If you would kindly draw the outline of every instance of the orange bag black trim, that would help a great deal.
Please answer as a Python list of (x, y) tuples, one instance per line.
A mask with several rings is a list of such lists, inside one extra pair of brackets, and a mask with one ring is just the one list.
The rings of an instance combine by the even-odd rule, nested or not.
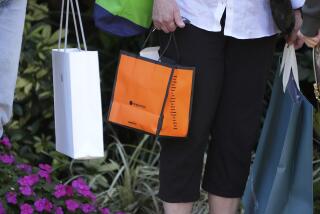
[(108, 115), (108, 121), (112, 123), (116, 124), (156, 136), (169, 137), (176, 137), (180, 138), (187, 137), (189, 128), (189, 124), (191, 116), (192, 106), (193, 90), (195, 71), (195, 67), (187, 67), (167, 64), (135, 55), (127, 52), (121, 51), (119, 61), (113, 92)]

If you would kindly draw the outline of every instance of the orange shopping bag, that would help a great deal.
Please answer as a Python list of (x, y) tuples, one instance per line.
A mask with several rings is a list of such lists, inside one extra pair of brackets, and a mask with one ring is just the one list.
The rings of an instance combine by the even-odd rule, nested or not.
[(194, 67), (187, 67), (172, 65), (149, 59), (126, 52), (121, 52), (112, 98), (109, 111), (108, 120), (113, 123), (138, 130), (150, 134), (158, 136), (179, 137), (187, 137), (191, 112), (193, 86), (195, 69)]

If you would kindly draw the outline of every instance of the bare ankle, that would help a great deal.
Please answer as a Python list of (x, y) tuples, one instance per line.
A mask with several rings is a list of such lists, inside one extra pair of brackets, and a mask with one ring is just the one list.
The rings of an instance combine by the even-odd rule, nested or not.
[(165, 214), (191, 214), (192, 212), (192, 207), (193, 203), (170, 203), (164, 202), (163, 205)]

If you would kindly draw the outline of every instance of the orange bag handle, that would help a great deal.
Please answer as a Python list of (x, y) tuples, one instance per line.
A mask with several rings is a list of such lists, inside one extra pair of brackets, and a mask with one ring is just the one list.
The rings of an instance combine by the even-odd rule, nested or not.
[(159, 119), (158, 121), (157, 128), (155, 136), (155, 138), (154, 142), (156, 142), (158, 140), (163, 123), (164, 115), (165, 104), (166, 104), (169, 94), (169, 92), (171, 84), (174, 74), (174, 68), (172, 68), (170, 76), (168, 82), (166, 90), (166, 92), (162, 106)]

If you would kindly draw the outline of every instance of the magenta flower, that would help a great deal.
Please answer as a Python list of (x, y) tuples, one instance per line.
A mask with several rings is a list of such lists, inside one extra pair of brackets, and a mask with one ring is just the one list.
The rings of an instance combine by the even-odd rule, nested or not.
[(40, 212), (44, 211), (45, 205), (45, 199), (40, 199), (36, 200), (34, 204), (36, 211)]
[(27, 173), (27, 174), (31, 174), (32, 172), (32, 166), (31, 166), (27, 164), (18, 164), (16, 167), (21, 170)]
[(90, 213), (95, 211), (95, 207), (93, 205), (86, 203), (87, 204), (82, 204), (81, 207), (81, 209), (83, 213)]
[(117, 212), (114, 214), (126, 214), (123, 212)]
[(81, 195), (88, 198), (94, 198), (92, 192), (91, 193), (90, 188), (85, 182), (82, 178), (79, 178), (75, 180), (72, 183), (72, 187)]
[(81, 178), (77, 178), (79, 179), (73, 180), (72, 185), (72, 187), (76, 189), (77, 190), (79, 189), (84, 190), (88, 190), (90, 189), (89, 186), (87, 186), (86, 182)]
[(25, 203), (21, 205), (20, 208), (20, 214), (33, 214), (33, 210), (34, 211), (31, 205), (30, 205), (26, 203)]
[(68, 186), (65, 186), (66, 191), (66, 195), (70, 197), (73, 196), (73, 191), (72, 187), (67, 185)]
[(39, 170), (38, 175), (40, 176), (38, 177), (44, 178), (47, 182), (51, 182), (50, 173), (44, 170)]
[(6, 213), (4, 208), (1, 202), (0, 203), (0, 214), (5, 214)]
[(50, 165), (46, 164), (39, 164), (39, 167), (40, 169), (45, 171), (49, 173), (49, 175), (52, 171), (52, 167)]
[(66, 186), (62, 184), (57, 184), (59, 185), (56, 185), (54, 189), (55, 189), (54, 195), (56, 198), (60, 198), (66, 195), (67, 194), (66, 191)]
[(41, 198), (43, 199), (38, 199), (34, 204), (36, 211), (40, 212), (45, 211), (50, 212), (52, 210), (53, 206), (51, 202), (47, 199), (45, 198)]
[(51, 212), (51, 211), (53, 208), (53, 204), (48, 200), (46, 200), (45, 203), (45, 211), (50, 212)]
[(26, 196), (31, 196), (33, 193), (33, 191), (31, 187), (29, 186), (20, 186), (19, 189), (22, 194)]
[(55, 214), (64, 214), (63, 209), (61, 207), (57, 207), (55, 210)]
[(110, 214), (111, 213), (109, 209), (107, 208), (101, 208), (98, 210), (102, 213), (100, 214)]
[(67, 207), (68, 211), (75, 212), (80, 206), (78, 202), (74, 200), (70, 199), (69, 199), (65, 201), (65, 203)]
[(17, 194), (14, 192), (9, 192), (7, 193), (6, 194), (6, 199), (9, 204), (17, 204)]
[(13, 155), (9, 155), (5, 154), (4, 155), (0, 155), (0, 161), (4, 163), (5, 164), (10, 165), (14, 163), (15, 161), (15, 159)]
[(12, 145), (8, 137), (4, 137), (0, 142), (0, 144), (3, 144), (6, 148), (10, 149), (12, 146)]
[(38, 182), (39, 180), (39, 179), (38, 175), (34, 174), (32, 175), (28, 175), (23, 177), (18, 180), (18, 183), (22, 186), (32, 186)]

